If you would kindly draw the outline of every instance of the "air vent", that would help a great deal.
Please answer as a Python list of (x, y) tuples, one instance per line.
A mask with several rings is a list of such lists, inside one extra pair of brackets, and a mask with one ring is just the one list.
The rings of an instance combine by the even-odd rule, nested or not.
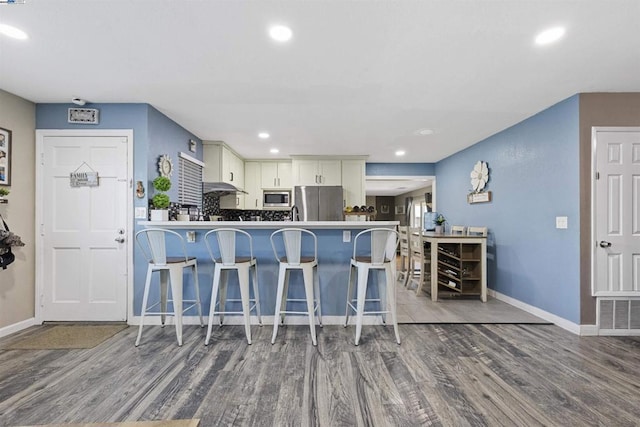
[(68, 108), (68, 123), (85, 124), (99, 124), (99, 109), (79, 108)]
[(598, 298), (598, 313), (599, 335), (640, 335), (640, 299), (634, 298)]

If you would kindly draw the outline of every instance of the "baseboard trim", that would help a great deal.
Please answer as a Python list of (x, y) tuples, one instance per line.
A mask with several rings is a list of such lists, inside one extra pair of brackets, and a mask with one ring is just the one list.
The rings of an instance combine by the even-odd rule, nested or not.
[(553, 314), (513, 298), (500, 293), (494, 290), (488, 289), (488, 295), (514, 306), (531, 314), (553, 323), (562, 328), (577, 335), (592, 335), (597, 335), (597, 332), (594, 334), (593, 329), (596, 325), (579, 325)]
[[(291, 315), (286, 317), (285, 324), (290, 325), (309, 325), (307, 316)], [(322, 315), (322, 321), (323, 325), (344, 325), (344, 316), (330, 316)], [(225, 315), (224, 325), (243, 325), (244, 323), (242, 315)], [(363, 325), (381, 325), (380, 316), (369, 315), (363, 318)], [(146, 316), (144, 321), (145, 325), (161, 325), (160, 316)], [(198, 316), (183, 316), (183, 325), (199, 325), (199, 321)], [(262, 316), (263, 325), (273, 325), (274, 319), (273, 315)], [(140, 316), (134, 316), (128, 320), (128, 324), (132, 326), (136, 326), (140, 324)], [(257, 316), (251, 316), (251, 325), (258, 325)], [(174, 325), (173, 316), (167, 316), (167, 324)], [(355, 325), (355, 319), (352, 315), (349, 321), (349, 325)], [(204, 321), (206, 325), (208, 321), (208, 316), (204, 316)], [(217, 317), (214, 321), (217, 322)]]
[(35, 317), (4, 327), (0, 328), (0, 338), (7, 336), (25, 329), (35, 325), (39, 325), (40, 323), (36, 321)]

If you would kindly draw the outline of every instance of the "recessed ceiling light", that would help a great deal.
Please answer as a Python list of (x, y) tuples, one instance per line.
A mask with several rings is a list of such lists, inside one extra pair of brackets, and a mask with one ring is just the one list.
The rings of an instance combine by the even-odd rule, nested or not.
[(271, 38), (277, 41), (281, 42), (285, 42), (290, 40), (292, 36), (292, 31), (289, 27), (282, 25), (274, 25), (269, 30), (269, 34)]
[(8, 25), (4, 24), (0, 24), (0, 34), (3, 34), (9, 37), (21, 40), (27, 39), (28, 35), (23, 31), (15, 27)]
[(538, 45), (544, 45), (552, 43), (560, 39), (565, 33), (565, 27), (553, 27), (555, 28), (548, 29), (538, 34), (535, 39), (535, 43)]
[(419, 135), (423, 136), (426, 135), (430, 135), (434, 133), (433, 129), (423, 128), (414, 132), (415, 135)]
[(279, 153), (279, 150), (276, 148), (272, 148), (271, 150), (270, 148), (270, 153), (275, 154)]
[(403, 156), (407, 153), (403, 150), (397, 150), (395, 153), (396, 156)]
[(268, 139), (270, 136), (270, 134), (266, 132), (260, 132), (258, 135), (259, 138), (264, 139)]

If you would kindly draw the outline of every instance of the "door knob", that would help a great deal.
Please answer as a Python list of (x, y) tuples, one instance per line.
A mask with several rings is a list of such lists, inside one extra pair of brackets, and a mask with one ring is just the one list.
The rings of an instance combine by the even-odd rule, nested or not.
[(123, 243), (125, 242), (125, 238), (123, 237), (118, 237), (114, 239), (116, 240), (115, 241), (119, 243)]
[(600, 241), (599, 246), (602, 248), (606, 248), (611, 247), (611, 242), (604, 241)]

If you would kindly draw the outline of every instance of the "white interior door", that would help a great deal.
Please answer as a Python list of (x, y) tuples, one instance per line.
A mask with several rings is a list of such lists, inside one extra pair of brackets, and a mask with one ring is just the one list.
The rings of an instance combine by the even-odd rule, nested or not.
[[(128, 222), (127, 218), (129, 189), (128, 164), (130, 136), (101, 136), (97, 130), (95, 136), (82, 132), (76, 135), (71, 131), (61, 135), (45, 135), (41, 138), (40, 193), (41, 197), (39, 209), (42, 270), (40, 275), (41, 305), (41, 320), (46, 321), (121, 321), (127, 319)], [(71, 187), (70, 173), (75, 172), (98, 172), (99, 186)]]
[(595, 165), (596, 175), (594, 201), (595, 270), (593, 292), (594, 296), (640, 296), (640, 128), (593, 128), (593, 143), (595, 147)]

